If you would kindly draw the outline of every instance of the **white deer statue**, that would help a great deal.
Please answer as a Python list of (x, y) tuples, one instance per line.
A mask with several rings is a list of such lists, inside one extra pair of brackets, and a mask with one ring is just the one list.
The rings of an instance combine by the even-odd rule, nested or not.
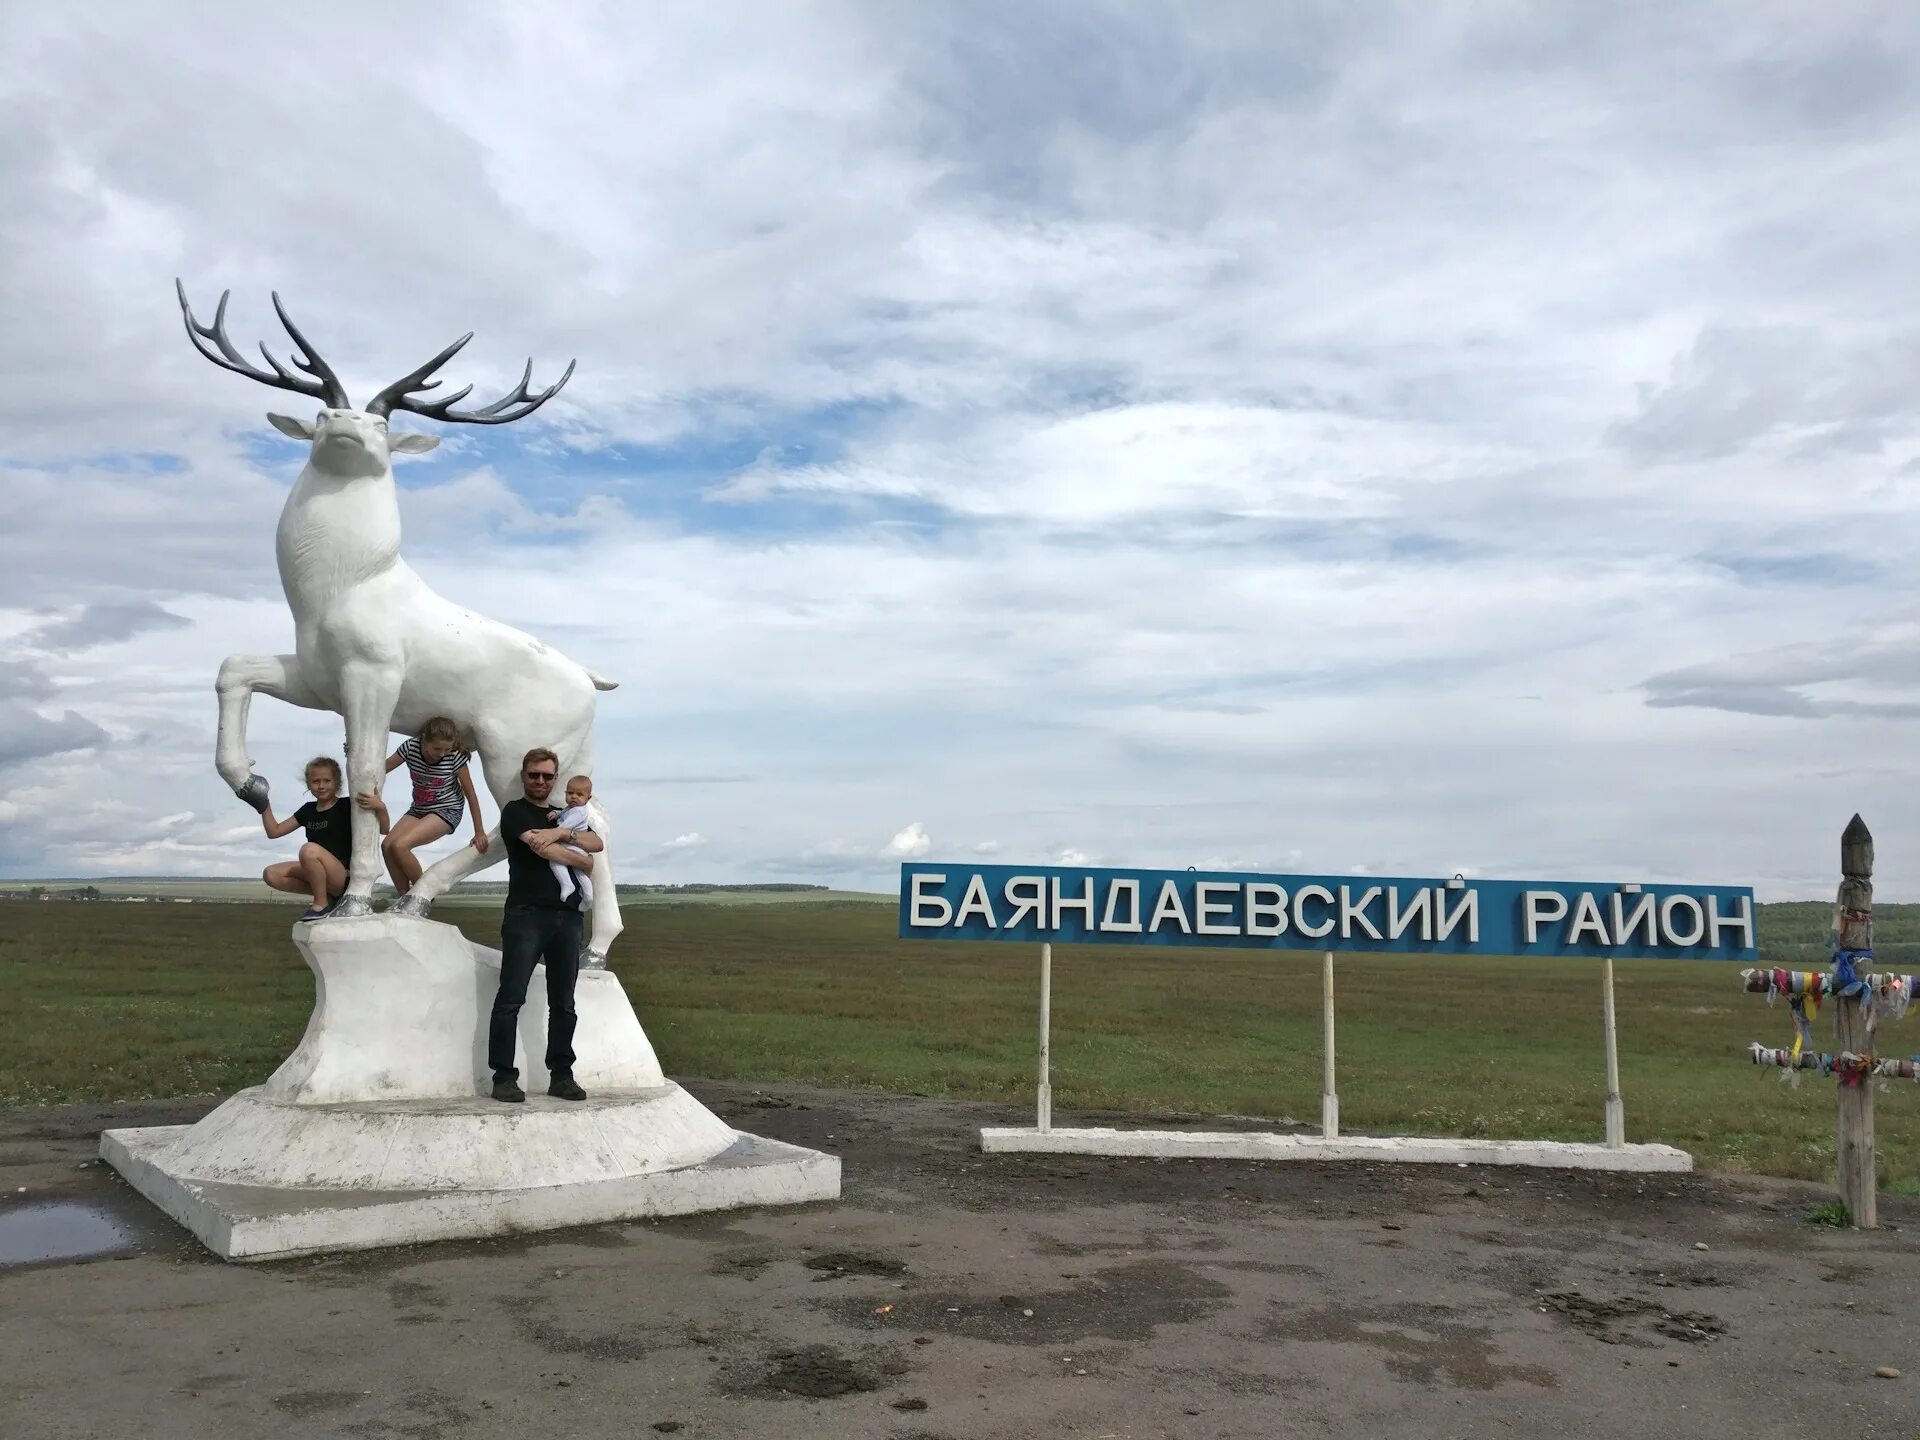
[[(531, 360), (513, 392), (477, 410), (454, 410), (471, 386), (430, 402), (414, 398), (441, 383), (428, 378), (472, 339), (471, 331), (356, 411), (335, 373), (301, 335), (274, 294), (274, 309), (296, 345), (293, 373), (261, 345), (270, 372), (253, 365), (229, 342), (223, 322), (230, 292), (223, 293), (210, 328), (196, 323), (182, 285), (175, 286), (194, 347), (211, 362), (263, 383), (316, 398), (323, 406), (311, 422), (271, 413), (267, 418), (283, 434), (311, 442), (309, 457), (286, 501), (277, 529), (277, 565), (296, 629), (293, 655), (228, 657), (218, 673), (217, 771), (256, 810), (265, 805), (269, 789), (246, 750), (247, 721), (252, 695), (265, 694), (300, 707), (333, 711), (345, 720), (349, 791), (355, 796), (380, 790), (390, 733), (414, 731), (436, 714), (457, 721), (475, 749), (497, 806), (519, 797), (521, 757), (536, 746), (556, 752), (561, 776), (592, 772), (595, 693), (615, 686), (518, 630), (458, 607), (432, 591), (400, 555), (401, 528), (391, 457), (434, 449), (437, 436), (389, 432), (388, 415), (401, 410), (449, 423), (504, 424), (525, 417), (555, 395), (574, 371), (540, 393), (530, 393)], [(611, 827), (596, 801), (593, 824), (605, 847), (595, 857), (589, 965), (600, 965), (622, 927), (610, 863)], [(425, 917), (433, 900), (462, 877), (504, 856), (496, 828), (484, 857), (470, 845), (434, 864), (389, 912)], [(375, 817), (355, 807), (349, 886), (334, 916), (369, 915), (373, 886), (382, 869)]]

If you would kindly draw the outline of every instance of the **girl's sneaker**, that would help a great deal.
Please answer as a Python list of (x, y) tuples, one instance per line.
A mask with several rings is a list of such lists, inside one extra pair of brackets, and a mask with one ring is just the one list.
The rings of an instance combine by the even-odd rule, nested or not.
[(327, 917), (333, 911), (334, 905), (329, 905), (325, 907), (311, 907), (304, 911), (298, 918), (301, 923), (313, 922)]

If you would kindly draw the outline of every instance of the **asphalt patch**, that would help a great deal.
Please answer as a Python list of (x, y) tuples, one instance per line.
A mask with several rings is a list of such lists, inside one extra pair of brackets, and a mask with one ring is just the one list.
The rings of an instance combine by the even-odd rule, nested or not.
[(1690, 1343), (1708, 1342), (1727, 1332), (1719, 1317), (1703, 1312), (1671, 1310), (1657, 1302), (1627, 1295), (1610, 1301), (1594, 1299), (1574, 1290), (1540, 1296), (1541, 1308), (1562, 1315), (1573, 1327), (1603, 1342), (1644, 1348), (1652, 1344), (1638, 1330)]

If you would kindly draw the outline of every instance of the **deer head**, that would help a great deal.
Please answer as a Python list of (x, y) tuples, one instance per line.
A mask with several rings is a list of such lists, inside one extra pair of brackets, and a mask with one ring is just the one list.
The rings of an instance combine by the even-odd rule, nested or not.
[(472, 391), (470, 384), (434, 402), (414, 398), (442, 383), (428, 378), (473, 338), (469, 331), (420, 367), (381, 390), (363, 410), (354, 410), (338, 377), (294, 325), (275, 292), (272, 297), (277, 316), (296, 345), (292, 364), (302, 375), (287, 368), (261, 343), (260, 350), (271, 370), (263, 370), (249, 362), (230, 342), (223, 324), (230, 291), (222, 292), (211, 327), (196, 322), (180, 280), (175, 285), (189, 335), (197, 350), (215, 364), (265, 384), (320, 399), (324, 405), (312, 423), (270, 412), (267, 420), (283, 434), (311, 442), (310, 462), (316, 470), (342, 478), (377, 475), (389, 470), (391, 455), (425, 453), (440, 443), (434, 435), (389, 432), (388, 415), (400, 410), (451, 423), (499, 425), (525, 417), (554, 396), (569, 380), (576, 364), (572, 360), (558, 381), (537, 394), (530, 392), (531, 358), (517, 386), (500, 400), (463, 412), (452, 407)]

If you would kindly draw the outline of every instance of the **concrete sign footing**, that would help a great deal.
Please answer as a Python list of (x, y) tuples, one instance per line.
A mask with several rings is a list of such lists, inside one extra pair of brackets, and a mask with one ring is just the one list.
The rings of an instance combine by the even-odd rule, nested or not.
[(1135, 1158), (1324, 1161), (1490, 1165), (1644, 1172), (1689, 1172), (1694, 1166), (1690, 1153), (1660, 1144), (1639, 1144), (1610, 1147), (1602, 1143), (1409, 1137), (1324, 1136), (1297, 1134), (1054, 1128), (1044, 1132), (1030, 1127), (982, 1128), (980, 1138), (982, 1152), (1092, 1155)]

